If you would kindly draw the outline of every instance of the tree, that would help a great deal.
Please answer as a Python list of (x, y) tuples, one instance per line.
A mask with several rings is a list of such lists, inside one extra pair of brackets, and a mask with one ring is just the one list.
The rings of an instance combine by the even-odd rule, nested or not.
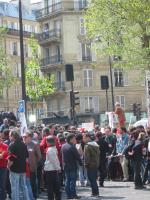
[(98, 52), (104, 55), (108, 55), (115, 56), (122, 59), (116, 59), (114, 65), (119, 66), (123, 68), (135, 68), (142, 70), (146, 69), (150, 70), (150, 0), (92, 0), (88, 8), (85, 12), (85, 22), (87, 30), (88, 36), (96, 41), (95, 45)]
[(26, 89), (27, 95), (31, 101), (33, 103), (37, 103), (41, 97), (44, 97), (49, 95), (53, 93), (54, 91), (55, 90), (53, 85), (54, 81), (54, 77), (52, 76), (51, 78), (42, 74), (40, 70), (40, 60), (38, 54), (39, 54), (38, 52), (39, 46), (37, 40), (32, 36), (29, 40), (29, 45), (31, 50), (32, 56), (27, 63), (25, 72), (26, 76)]
[(9, 59), (6, 54), (5, 44), (7, 33), (7, 29), (4, 27), (0, 27), (0, 75), (1, 73), (0, 80), (0, 89), (2, 92), (5, 87), (6, 89), (6, 94), (7, 106), (7, 110), (9, 110), (9, 91), (8, 91), (11, 86), (12, 86), (14, 82), (14, 78), (12, 74), (12, 69), (9, 65)]

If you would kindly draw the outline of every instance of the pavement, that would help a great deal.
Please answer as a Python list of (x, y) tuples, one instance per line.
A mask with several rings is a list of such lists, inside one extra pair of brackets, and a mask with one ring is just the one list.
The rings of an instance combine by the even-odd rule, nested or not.
[[(103, 188), (99, 188), (100, 196), (99, 198), (90, 197), (91, 193), (91, 191), (90, 187), (83, 187), (77, 186), (77, 194), (80, 196), (82, 196), (81, 200), (98, 200), (96, 199), (103, 200), (150, 200), (150, 188), (148, 185), (146, 189), (140, 190), (135, 190), (134, 188), (134, 184), (130, 182), (115, 182), (109, 181), (111, 182), (105, 182), (105, 187)], [(42, 194), (40, 198), (37, 200), (47, 200), (47, 196), (46, 194)], [(66, 197), (64, 193), (63, 192), (62, 200), (66, 200)]]

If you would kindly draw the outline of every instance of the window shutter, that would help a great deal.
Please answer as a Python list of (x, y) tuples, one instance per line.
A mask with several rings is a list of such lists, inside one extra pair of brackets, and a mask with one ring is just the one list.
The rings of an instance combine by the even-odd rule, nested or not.
[(17, 55), (20, 56), (20, 42), (17, 42)]
[(80, 97), (80, 113), (85, 113), (85, 97), (81, 96)]
[(123, 76), (124, 82), (124, 86), (128, 86), (129, 84), (128, 74), (126, 73), (123, 74), (124, 78)]
[(92, 43), (91, 47), (92, 57), (92, 61), (96, 61), (96, 50), (93, 43)]
[[(112, 76), (113, 86), (115, 86), (115, 78), (114, 73), (115, 69), (112, 69)], [(111, 81), (111, 79), (109, 80)], [(111, 82), (109, 83), (111, 84)]]
[(93, 96), (93, 103), (94, 113), (99, 113), (99, 96), (95, 96), (94, 98)]
[(77, 53), (78, 57), (78, 61), (82, 61), (82, 44), (80, 43), (78, 43), (78, 55)]
[(20, 78), (21, 76), (21, 63), (18, 63), (18, 74)]

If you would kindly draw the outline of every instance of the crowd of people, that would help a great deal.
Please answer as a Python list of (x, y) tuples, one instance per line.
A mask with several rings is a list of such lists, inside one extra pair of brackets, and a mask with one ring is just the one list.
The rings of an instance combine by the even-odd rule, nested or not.
[(95, 197), (99, 197), (99, 187), (105, 187), (104, 180), (121, 181), (133, 181), (135, 185), (135, 189), (143, 189), (145, 185), (150, 183), (150, 178), (149, 174), (150, 166), (150, 128), (144, 129), (144, 126), (134, 127), (129, 127), (128, 131), (125, 127), (111, 129), (110, 127), (105, 127), (102, 129), (99, 125), (95, 125), (94, 129), (90, 131), (72, 126), (68, 124), (64, 125), (55, 124), (34, 126), (29, 127), (27, 130), (21, 137), (18, 124), (9, 124), (9, 119), (3, 119), (3, 122), (0, 127), (0, 200), (6, 200), (7, 194), (11, 200), (18, 200), (22, 199), (27, 200), (36, 200), (42, 191), (47, 191), (48, 200), (62, 200), (62, 190), (65, 189), (66, 199), (78, 199), (81, 197), (77, 195), (76, 186), (77, 180), (81, 187), (91, 187), (91, 195)]

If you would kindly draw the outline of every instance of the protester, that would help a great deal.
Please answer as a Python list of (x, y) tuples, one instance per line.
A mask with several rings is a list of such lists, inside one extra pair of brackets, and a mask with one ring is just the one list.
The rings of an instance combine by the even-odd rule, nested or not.
[(24, 142), (27, 146), (29, 156), (29, 160), (27, 161), (29, 161), (30, 177), (31, 185), (34, 198), (36, 200), (38, 191), (37, 184), (37, 172), (38, 162), (40, 161), (41, 157), (40, 147), (39, 144), (34, 141), (33, 140), (33, 133), (32, 133), (29, 131), (27, 131), (23, 136), (23, 140)]
[(52, 136), (48, 136), (47, 139), (47, 144), (48, 148), (46, 154), (46, 159), (44, 167), (46, 181), (46, 185), (48, 194), (48, 200), (61, 200), (60, 184), (59, 175), (59, 171), (61, 170), (60, 165), (60, 163), (58, 157), (58, 153), (55, 144), (55, 138)]
[(99, 159), (100, 155), (99, 148), (98, 144), (94, 141), (94, 135), (89, 134), (91, 133), (86, 133), (83, 135), (83, 139), (86, 144), (85, 147), (84, 154), (84, 158), (85, 166), (87, 170), (88, 179), (89, 179), (92, 190), (92, 196), (99, 196), (98, 186), (97, 184), (97, 180), (99, 164)]
[[(81, 135), (80, 133), (76, 135), (76, 142), (77, 140), (76, 148), (79, 154), (83, 164), (84, 160), (84, 149), (83, 138), (82, 133)], [(79, 172), (79, 178), (81, 186), (85, 186), (85, 170), (84, 165), (80, 166), (79, 164), (78, 168)]]
[(123, 181), (128, 181), (129, 179), (128, 161), (125, 156), (124, 153), (125, 150), (128, 145), (129, 137), (128, 133), (127, 132), (126, 128), (122, 127), (121, 126), (120, 133), (116, 135), (116, 140), (117, 138), (116, 145), (116, 152), (119, 157), (119, 160), (122, 167), (123, 175), (124, 178)]
[(6, 145), (3, 141), (3, 136), (4, 135), (0, 134), (0, 200), (5, 200), (6, 198), (6, 189), (7, 173), (7, 165), (8, 149), (8, 145)]
[(143, 156), (142, 151), (143, 145), (144, 133), (140, 133), (136, 130), (135, 138), (136, 137), (135, 143), (132, 149), (132, 152), (129, 152), (129, 155), (132, 156), (134, 171), (134, 179), (135, 189), (143, 189), (144, 187), (142, 181), (141, 172), (142, 158)]
[(125, 127), (126, 120), (125, 116), (124, 111), (121, 106), (119, 102), (116, 102), (115, 107), (115, 114), (117, 115), (118, 119), (119, 127), (122, 128), (120, 127)]
[(6, 117), (3, 121), (3, 123), (0, 127), (0, 131), (2, 134), (5, 129), (9, 129), (9, 125), (8, 120)]
[(66, 180), (65, 181), (65, 190), (67, 195), (67, 199), (77, 199), (81, 198), (76, 194), (76, 189), (77, 171), (77, 164), (78, 162), (80, 166), (82, 166), (82, 162), (79, 154), (75, 146), (76, 142), (75, 134), (71, 133), (69, 134), (68, 134), (66, 139), (67, 141), (67, 143), (62, 146), (62, 153), (63, 161), (65, 176)]
[(109, 153), (109, 148), (108, 144), (105, 139), (105, 137), (101, 132), (97, 132), (95, 136), (96, 136), (96, 140), (98, 145), (99, 145), (100, 155), (99, 162), (100, 160), (99, 167), (99, 183), (100, 187), (104, 187), (104, 181), (107, 176), (107, 158), (106, 158), (108, 151)]
[(12, 193), (11, 198), (13, 200), (19, 200), (21, 199), (20, 195), (22, 191), (23, 199), (28, 200), (30, 200), (29, 197), (26, 182), (26, 163), (28, 159), (28, 151), (26, 145), (21, 141), (18, 130), (11, 130), (10, 135), (10, 139), (12, 143), (10, 144), (9, 148), (9, 152), (8, 167), (10, 170), (10, 180)]

